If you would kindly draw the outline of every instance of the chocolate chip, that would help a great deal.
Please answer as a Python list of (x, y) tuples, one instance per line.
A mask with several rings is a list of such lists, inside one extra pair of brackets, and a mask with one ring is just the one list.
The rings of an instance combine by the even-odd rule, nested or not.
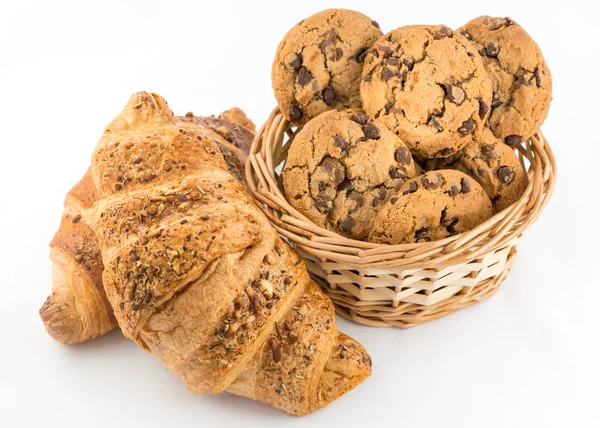
[(402, 61), (404, 65), (408, 68), (409, 71), (412, 71), (414, 67), (414, 62), (408, 58), (404, 57)]
[(434, 189), (439, 187), (442, 183), (442, 178), (440, 174), (433, 172), (435, 173), (428, 173), (424, 175), (423, 176), (422, 180), (423, 186), (427, 189)]
[(464, 30), (463, 30), (459, 33), (468, 40), (472, 40), (472, 36), (471, 35), (468, 31)]
[(401, 164), (404, 165), (409, 165), (412, 159), (411, 154), (408, 148), (404, 147), (400, 147), (396, 149), (394, 156), (396, 161)]
[(390, 46), (384, 45), (379, 45), (375, 48), (377, 49), (381, 52), (383, 53), (383, 57), (385, 58), (389, 58), (394, 52), (394, 51)]
[(440, 124), (437, 116), (431, 116), (430, 121), (429, 119), (429, 124), (435, 128), (439, 131), (443, 131), (443, 128), (441, 124)]
[(403, 192), (403, 195), (410, 194), (416, 192), (418, 188), (418, 186), (414, 181), (410, 181), (408, 185), (408, 189)]
[(360, 193), (356, 191), (352, 191), (348, 196), (348, 199), (353, 201), (361, 205), (363, 201), (363, 197)]
[(452, 35), (452, 31), (449, 27), (445, 26), (441, 26), (439, 29), (438, 34), (442, 37), (448, 37)]
[(406, 178), (406, 175), (397, 169), (393, 168), (390, 168), (389, 170), (389, 174), (392, 179), (402, 179)]
[(489, 29), (492, 31), (495, 31), (503, 27), (505, 22), (503, 19), (497, 19), (490, 21)]
[(475, 123), (472, 118), (465, 120), (459, 128), (458, 131), (463, 134), (467, 134), (472, 133), (475, 129)]
[(297, 81), (300, 85), (305, 86), (311, 81), (312, 81), (313, 77), (310, 71), (309, 71), (304, 67), (302, 67), (298, 70)]
[(292, 105), (289, 109), (288, 114), (291, 122), (295, 122), (301, 119), (303, 115), (302, 111), (296, 105)]
[(327, 183), (323, 181), (319, 181), (317, 184), (318, 192), (321, 193), (327, 188)]
[(320, 43), (319, 42), (319, 46), (322, 51), (328, 46), (333, 45), (336, 41), (337, 35), (334, 29), (330, 30), (325, 39), (325, 40)]
[(339, 225), (341, 231), (345, 232), (349, 232), (352, 228), (354, 225), (354, 221), (352, 218), (348, 217), (346, 219), (342, 221)]
[(447, 218), (447, 210), (448, 209), (444, 208), (441, 213), (440, 220), (440, 224), (442, 224), (446, 222)]
[(494, 108), (496, 108), (503, 104), (502, 100), (495, 95), (494, 94), (491, 107)]
[(72, 218), (72, 223), (74, 224), (78, 223), (81, 219), (82, 218), (81, 215), (76, 215), (76, 216)]
[(427, 229), (425, 228), (424, 228), (417, 230), (415, 233), (415, 238), (417, 241), (423, 239), (427, 237)]
[(457, 234), (457, 232), (455, 227), (458, 222), (458, 219), (454, 219), (451, 223), (451, 224), (446, 227), (446, 229), (450, 236), (453, 236)]
[(337, 190), (340, 191), (346, 191), (353, 190), (354, 186), (351, 180), (350, 180), (346, 178), (338, 185)]
[(390, 203), (393, 205), (395, 205), (395, 204), (398, 200), (398, 198), (397, 197), (393, 197), (390, 199)]
[(336, 93), (331, 87), (327, 87), (323, 89), (322, 94), (323, 101), (330, 107), (334, 105), (337, 97)]
[(363, 201), (364, 199), (362, 195), (356, 191), (353, 191), (348, 195), (347, 200), (353, 203), (354, 206), (348, 212), (352, 213), (356, 211), (361, 205), (362, 207)]
[(479, 99), (478, 98), (479, 106), (479, 115), (482, 120), (489, 112), (490, 108), (483, 100)]
[(444, 193), (452, 197), (456, 196), (459, 192), (459, 190), (457, 186), (456, 185), (452, 185), (450, 189), (445, 191)]
[(326, 156), (322, 161), (320, 166), (328, 173), (332, 174), (335, 184), (340, 184), (344, 179), (344, 173), (342, 170), (332, 158)]
[(358, 63), (363, 63), (368, 52), (368, 50), (366, 47), (365, 49), (359, 52), (356, 56), (356, 58), (355, 58)]
[(389, 58), (387, 62), (388, 64), (393, 66), (398, 67), (400, 66), (400, 62), (399, 58), (395, 57), (391, 57), (393, 58)]
[(378, 22), (374, 20), (372, 20), (372, 25), (379, 29), (380, 29), (380, 26)]
[(445, 98), (454, 103), (460, 105), (464, 101), (465, 97), (465, 93), (463, 89), (457, 86), (449, 85), (443, 85), (445, 92)]
[(490, 43), (486, 46), (485, 51), (486, 56), (494, 58), (496, 58), (499, 52), (499, 48), (494, 45), (491, 43)]
[(514, 169), (510, 167), (505, 165), (500, 167), (497, 172), (498, 177), (500, 181), (506, 184), (510, 184), (514, 179), (515, 178), (515, 174)]
[(460, 182), (461, 184), (461, 188), (460, 192), (464, 194), (469, 193), (471, 189), (468, 179), (464, 178), (462, 178)]
[(391, 78), (395, 76), (395, 74), (392, 70), (387, 67), (384, 66), (382, 70), (382, 80), (385, 82), (389, 81)]
[(334, 54), (332, 60), (335, 61), (339, 61), (343, 56), (343, 50), (339, 47), (335, 49)]
[(525, 86), (529, 86), (532, 84), (534, 77), (533, 75), (532, 75), (528, 77), (524, 74), (520, 76), (518, 80), (520, 85)]
[(488, 163), (492, 160), (496, 159), (498, 156), (493, 145), (485, 144), (480, 144), (481, 150), (484, 160)]
[(372, 81), (372, 74), (367, 74), (363, 79), (363, 81), (368, 83)]
[(365, 113), (359, 112), (357, 113), (355, 113), (349, 118), (353, 121), (359, 124), (364, 126), (365, 125), (368, 123), (368, 117)]
[(382, 186), (383, 187), (380, 187), (378, 192), (374, 197), (372, 203), (373, 207), (377, 206), (380, 203), (385, 200), (386, 194), (387, 193), (386, 188)]
[(454, 149), (450, 148), (445, 148), (438, 151), (437, 154), (442, 157), (446, 157), (454, 153)]
[(349, 146), (349, 142), (343, 139), (340, 135), (336, 135), (334, 138), (334, 142), (335, 146), (341, 149), (342, 151), (347, 149)]
[(293, 58), (289, 65), (292, 69), (296, 71), (300, 69), (302, 66), (303, 58), (301, 54), (296, 53)]
[(364, 126), (363, 131), (366, 137), (370, 139), (376, 140), (380, 139), (380, 134), (379, 130), (376, 126), (372, 125), (368, 125)]
[(321, 212), (326, 212), (324, 213), (331, 211), (333, 208), (333, 201), (324, 196), (320, 196), (316, 198), (315, 199), (315, 203), (317, 207)]
[(518, 145), (522, 143), (523, 141), (522, 137), (517, 135), (510, 135), (506, 137), (505, 138), (505, 143), (510, 146), (513, 147)]
[(320, 166), (327, 172), (331, 172), (335, 169), (337, 168), (336, 162), (330, 157), (326, 157), (321, 161)]
[(535, 79), (537, 88), (542, 86), (542, 76), (539, 68), (536, 68), (533, 74), (534, 74)]

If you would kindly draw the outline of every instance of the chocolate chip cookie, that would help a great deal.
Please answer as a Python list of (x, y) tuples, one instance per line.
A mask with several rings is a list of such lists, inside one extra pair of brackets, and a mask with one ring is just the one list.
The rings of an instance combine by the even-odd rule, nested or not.
[(354, 239), (364, 239), (370, 230), (375, 214), (406, 180), (416, 175), (414, 162), (409, 151), (400, 138), (381, 123), (373, 120), (361, 111), (349, 110), (343, 112), (331, 111), (323, 113), (306, 124), (293, 140), (283, 172), (283, 181), (286, 196), (291, 205), (317, 225)]
[(300, 22), (288, 32), (278, 47), (272, 69), (272, 83), (276, 98), (283, 115), (289, 120), (298, 124), (304, 124), (310, 119), (327, 110), (333, 109), (360, 108), (359, 87), (365, 52), (382, 34), (378, 24), (361, 13), (344, 9), (330, 9), (318, 13)]
[(428, 172), (405, 183), (399, 191), (386, 204), (378, 213), (368, 236), (368, 241), (377, 243), (398, 244), (433, 241), (455, 235), (472, 229), (492, 216), (493, 212), (491, 201), (481, 186), (473, 179), (460, 171), (448, 170)]
[(476, 134), (471, 142), (457, 154), (448, 158), (442, 159), (427, 160), (423, 165), (426, 170), (447, 169), (457, 169), (467, 174), (476, 180), (483, 188), (491, 200), (496, 211), (501, 211), (516, 202), (523, 195), (528, 183), (527, 174), (514, 151), (500, 140), (496, 138), (490, 130), (486, 128)]
[(445, 26), (408, 26), (399, 28), (381, 37), (368, 52), (366, 56), (361, 85), (361, 97), (365, 111), (375, 118), (379, 118), (406, 143), (413, 153), (429, 158), (446, 157), (455, 153), (467, 144), (472, 133), (483, 127), (489, 113), (492, 96), (491, 85), (480, 56), (472, 45), (464, 37)]
[(538, 46), (522, 27), (509, 18), (497, 18), (482, 16), (471, 21), (457, 31), (473, 43), (483, 58), (484, 65), (492, 82), (493, 96), (489, 125), (496, 136), (510, 145), (519, 144), (533, 135), (546, 118), (552, 96), (552, 81), (550, 72)]

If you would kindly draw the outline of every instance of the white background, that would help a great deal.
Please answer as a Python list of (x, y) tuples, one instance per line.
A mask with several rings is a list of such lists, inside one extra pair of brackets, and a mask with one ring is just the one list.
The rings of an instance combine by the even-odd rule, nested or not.
[[(587, 427), (600, 425), (599, 324), (600, 287), (599, 258), (600, 140), (598, 34), (597, 9), (582, 2), (471, 1), (284, 1), (269, 6), (256, 1), (174, 2), (35, 2), (0, 1), (0, 319), (0, 426), (131, 427), (241, 426), (246, 427), (314, 426), (493, 427)], [(63, 346), (51, 341), (36, 313), (51, 288), (51, 268), (47, 246), (61, 218), (63, 196), (86, 170), (92, 149), (104, 127), (120, 110), (132, 92), (146, 90), (162, 94), (176, 113), (214, 114), (237, 104), (259, 125), (275, 104), (270, 84), (270, 66), (277, 44), (292, 25), (318, 10), (334, 6), (356, 9), (379, 21), (384, 31), (415, 23), (444, 23), (454, 28), (479, 15), (510, 16), (525, 27), (541, 46), (554, 77), (554, 101), (543, 129), (554, 149), (559, 165), (558, 185), (553, 200), (539, 221), (524, 235), (513, 270), (494, 298), (445, 318), (408, 330), (367, 328), (338, 319), (340, 328), (364, 343), (374, 359), (373, 375), (364, 384), (323, 410), (304, 418), (294, 418), (255, 402), (228, 395), (199, 397), (185, 391), (182, 384), (153, 358), (116, 332), (79, 346)]]

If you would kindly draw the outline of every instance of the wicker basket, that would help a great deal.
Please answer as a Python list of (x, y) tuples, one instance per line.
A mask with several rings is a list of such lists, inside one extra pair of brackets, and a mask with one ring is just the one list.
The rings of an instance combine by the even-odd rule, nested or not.
[(341, 315), (359, 323), (374, 326), (394, 326), (406, 328), (449, 314), (460, 308), (466, 307), (494, 294), (502, 280), (506, 277), (516, 255), (516, 246), (524, 230), (536, 220), (548, 202), (555, 186), (556, 163), (552, 152), (540, 131), (517, 149), (519, 158), (528, 171), (529, 185), (520, 200), (474, 229), (465, 233), (432, 242), (398, 245), (376, 244), (349, 239), (317, 226), (287, 203), (282, 188), (281, 178), (276, 170), (285, 162), (288, 148), (296, 132), (280, 113), (279, 109), (275, 109), (255, 137), (246, 167), (246, 178), (251, 191), (257, 202), (281, 235), (288, 239), (305, 259), (310, 273), (332, 299)]

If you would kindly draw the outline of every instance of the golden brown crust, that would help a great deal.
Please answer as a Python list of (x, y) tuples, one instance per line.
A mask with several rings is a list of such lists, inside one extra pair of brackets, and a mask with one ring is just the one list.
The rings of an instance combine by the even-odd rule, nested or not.
[[(104, 287), (123, 332), (157, 357), (170, 370), (185, 382), (186, 388), (197, 393), (228, 391), (260, 400), (292, 413), (303, 414), (320, 407), (368, 377), (371, 369), (357, 368), (343, 375), (347, 380), (327, 384), (326, 400), (321, 399), (320, 380), (336, 338), (332, 304), (313, 284), (307, 293), (309, 278), (303, 261), (278, 235), (241, 185), (227, 171), (225, 163), (214, 142), (189, 129), (178, 126), (166, 108), (151, 107), (167, 104), (156, 94), (135, 94), (117, 120), (113, 122), (96, 147), (92, 164), (93, 174), (101, 199), (85, 215), (99, 237), (104, 264)], [(279, 365), (274, 373), (266, 373), (263, 368), (267, 343), (272, 357), (280, 359), (281, 331), (286, 322), (307, 344), (318, 342), (318, 349), (307, 373), (306, 403), (294, 407), (272, 387), (274, 379), (288, 381), (291, 375)], [(304, 323), (296, 317), (294, 305), (298, 298), (314, 307)], [(173, 161), (173, 168), (165, 171), (165, 159)], [(142, 161), (132, 154), (144, 150)], [(339, 351), (335, 351), (334, 360), (340, 360)], [(150, 110), (161, 119), (145, 114)], [(249, 375), (248, 368), (254, 368), (255, 374)], [(141, 102), (144, 106), (131, 108)]]
[(90, 208), (94, 202), (98, 200), (98, 194), (91, 175), (91, 168), (88, 168), (81, 180), (68, 192), (65, 198), (64, 205), (65, 212), (71, 213), (73, 216), (77, 216), (81, 211), (83, 209)]
[(325, 367), (323, 374), (320, 381), (320, 406), (323, 407), (327, 405), (338, 397), (351, 390), (364, 381), (371, 374), (372, 366), (371, 358), (363, 346), (352, 338), (342, 333), (338, 333)]
[[(82, 218), (81, 211), (92, 207), (99, 197), (92, 176), (90, 167), (81, 179), (69, 192), (64, 201), (65, 214), (50, 246), (53, 265), (53, 292), (47, 299), (40, 310), (40, 315), (49, 334), (56, 340), (62, 343), (78, 343), (104, 334), (116, 327), (117, 323), (102, 284), (103, 265), (95, 235)], [(225, 119), (208, 120), (200, 117), (175, 118), (175, 120), (184, 129), (189, 129), (217, 143), (224, 156), (229, 170), (243, 184), (243, 171), (245, 160), (253, 137), (253, 133)], [(121, 115), (116, 121), (127, 129), (133, 125)], [(246, 116), (238, 109), (231, 109), (235, 117), (239, 120)], [(221, 130), (219, 134), (214, 128)]]
[(203, 137), (210, 139), (216, 143), (224, 157), (230, 171), (238, 181), (246, 185), (244, 170), (246, 161), (254, 135), (252, 131), (236, 123), (231, 122), (224, 118), (204, 117), (194, 116), (191, 112), (184, 116), (175, 118), (177, 124), (187, 129), (192, 129)]
[(244, 111), (237, 107), (236, 106), (219, 114), (218, 118), (224, 119), (232, 123), (240, 125), (253, 132), (255, 132), (255, 125), (247, 116)]
[(316, 284), (311, 281), (304, 293), (300, 295), (285, 314), (284, 318), (277, 321), (276, 327), (259, 351), (245, 369), (226, 390), (231, 393), (258, 400), (296, 415), (303, 415), (323, 407), (361, 383), (371, 372), (371, 360), (364, 348), (353, 339), (339, 332), (335, 326), (333, 305)]
[(95, 235), (79, 215), (64, 213), (61, 224), (50, 245), (51, 251), (50, 255), (53, 265), (53, 291), (40, 310), (40, 315), (49, 334), (60, 343), (72, 344), (81, 342), (104, 334), (113, 329), (117, 324), (102, 287), (102, 262)]

